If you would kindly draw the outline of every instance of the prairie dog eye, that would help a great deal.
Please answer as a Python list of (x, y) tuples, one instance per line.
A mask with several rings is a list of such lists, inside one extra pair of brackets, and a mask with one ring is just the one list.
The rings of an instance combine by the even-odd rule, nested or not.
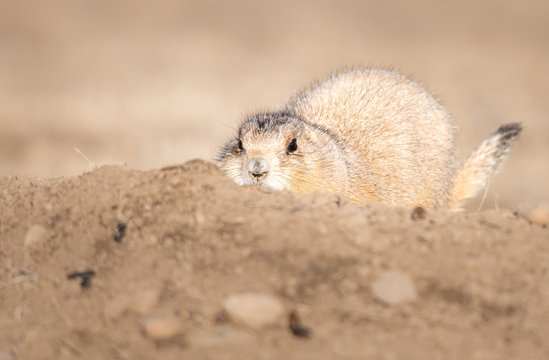
[(244, 150), (242, 141), (239, 139), (238, 140), (238, 148), (241, 152), (242, 151)]
[(290, 143), (288, 146), (288, 152), (293, 152), (297, 150), (297, 139), (294, 138)]

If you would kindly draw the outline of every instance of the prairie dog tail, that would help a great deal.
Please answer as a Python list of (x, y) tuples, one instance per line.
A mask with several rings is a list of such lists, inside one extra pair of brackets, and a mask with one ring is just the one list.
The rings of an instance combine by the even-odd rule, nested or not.
[(522, 128), (521, 124), (517, 123), (504, 124), (494, 133), (485, 139), (473, 152), (464, 163), (457, 171), (454, 176), (450, 197), (447, 206), (448, 210), (461, 210), (464, 201), (469, 198), (473, 197), (486, 186), (490, 179), (500, 168), (510, 150), (511, 145), (521, 132)]

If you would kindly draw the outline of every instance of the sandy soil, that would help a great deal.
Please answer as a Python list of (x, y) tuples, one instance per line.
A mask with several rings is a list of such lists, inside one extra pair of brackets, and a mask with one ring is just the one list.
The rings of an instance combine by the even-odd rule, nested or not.
[[(221, 0), (189, 1), (164, 0), (153, 3), (134, 1), (0, 0), (0, 176), (12, 175), (51, 176), (75, 175), (87, 170), (87, 164), (72, 148), (77, 147), (95, 164), (127, 164), (130, 168), (150, 169), (197, 158), (210, 159), (245, 114), (273, 107), (314, 79), (348, 65), (390, 66), (414, 77), (434, 92), (454, 115), (461, 130), (458, 143), (462, 159), (502, 123), (521, 121), (526, 128), (502, 174), (493, 180), (484, 208), (512, 207), (521, 201), (549, 195), (549, 101), (549, 41), (549, 4), (546, 0), (441, 2), (436, 0), (344, 1), (315, 0), (293, 1)], [(470, 209), (476, 210), (479, 203), (472, 203)]]
[[(547, 359), (549, 348), (549, 230), (517, 218), (508, 210), (455, 214), (432, 210), (413, 220), (412, 209), (375, 206), (355, 207), (336, 195), (319, 194), (307, 196), (237, 186), (221, 174), (214, 165), (200, 160), (151, 172), (132, 170), (108, 165), (76, 177), (45, 180), (11, 176), (0, 182), (2, 222), (0, 228), (0, 356), (4, 359), (183, 359), (354, 359), (369, 357), (379, 359)], [(272, 325), (257, 330), (235, 322), (223, 312), (223, 302), (231, 295), (243, 292), (258, 292), (276, 297), (284, 304), (284, 316)], [(415, 295), (402, 302), (388, 302), (374, 290), (373, 283), (387, 271), (397, 271), (410, 278)], [(147, 335), (142, 328), (148, 319), (165, 316), (176, 317), (183, 325), (175, 337), (160, 341)], [(309, 338), (295, 337), (288, 327), (288, 315), (294, 310), (311, 333)], [(67, 275), (90, 270), (96, 273), (85, 286)], [(115, 241), (118, 223), (126, 224), (125, 233)]]
[[(549, 353), (549, 231), (512, 215), (520, 202), (549, 195), (549, 62), (549, 1), (535, 0), (523, 2), (479, 1), (442, 2), (433, 0), (365, 2), (351, 1), (170, 1), (145, 2), (133, 1), (0, 1), (0, 344), (0, 360), (30, 359), (548, 359)], [(426, 84), (455, 116), (461, 130), (458, 144), (462, 158), (502, 123), (521, 121), (525, 129), (503, 170), (491, 183), (481, 212), (478, 199), (469, 204), (469, 212), (458, 214), (429, 209), (424, 217), (412, 209), (375, 206), (355, 207), (336, 195), (317, 194), (306, 196), (236, 186), (205, 160), (184, 163), (191, 158), (211, 159), (244, 114), (273, 107), (315, 78), (350, 64), (391, 66)], [(236, 320), (223, 306), (230, 296), (248, 291), (268, 295), (283, 303), (283, 314), (268, 326), (253, 328)], [(151, 320), (166, 317), (178, 323), (174, 334), (161, 340), (146, 329)], [(310, 337), (294, 336), (288, 324), (293, 311), (310, 331)], [(392, 288), (385, 275), (397, 273), (399, 281), (390, 295), (380, 293), (379, 286)], [(72, 148), (76, 147), (100, 168), (94, 169)], [(87, 276), (68, 279), (71, 274), (89, 271)]]

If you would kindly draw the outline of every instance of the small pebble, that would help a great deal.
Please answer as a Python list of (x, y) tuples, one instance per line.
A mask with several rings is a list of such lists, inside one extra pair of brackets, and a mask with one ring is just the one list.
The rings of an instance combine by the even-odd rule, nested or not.
[(427, 213), (425, 209), (422, 207), (418, 206), (414, 208), (411, 214), (411, 219), (415, 221), (425, 219)]
[(126, 229), (127, 227), (126, 223), (122, 222), (118, 222), (116, 228), (116, 229), (113, 233), (113, 238), (115, 242), (121, 242), (123, 237), (125, 236)]
[(42, 242), (48, 237), (48, 233), (47, 229), (40, 225), (32, 225), (27, 232), (27, 233), (24, 240), (24, 246), (26, 247), (41, 243)]
[(526, 219), (531, 223), (543, 226), (547, 226), (549, 223), (549, 199), (540, 199), (531, 201), (524, 204), (519, 207), (515, 214)]
[(228, 297), (224, 302), (223, 307), (231, 319), (246, 325), (252, 328), (257, 329), (265, 327), (277, 323), (281, 319), (284, 312), (283, 306), (280, 300), (273, 296), (259, 293), (242, 293), (240, 294), (234, 294)]
[(376, 298), (387, 304), (392, 305), (413, 301), (417, 299), (417, 292), (412, 279), (408, 274), (398, 271), (387, 271), (383, 273), (372, 283), (371, 288)]
[(289, 316), (289, 328), (292, 334), (297, 337), (304, 338), (308, 338), (312, 335), (310, 329), (302, 324), (299, 316), (297, 312), (296, 311), (292, 311)]
[(169, 340), (182, 333), (183, 329), (183, 324), (181, 320), (175, 317), (160, 317), (158, 318), (150, 318), (143, 321), (143, 329), (145, 333), (150, 339), (155, 340)]

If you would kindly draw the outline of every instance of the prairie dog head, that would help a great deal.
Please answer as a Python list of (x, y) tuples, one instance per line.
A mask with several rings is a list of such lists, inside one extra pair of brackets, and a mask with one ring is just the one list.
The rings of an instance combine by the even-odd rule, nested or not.
[(329, 152), (335, 145), (329, 134), (322, 130), (292, 115), (282, 114), (259, 114), (244, 121), (239, 128), (236, 137), (229, 140), (221, 150), (218, 160), (223, 171), (239, 185), (255, 185), (278, 190), (289, 190), (301, 193), (310, 192), (316, 190), (327, 190), (330, 174), (336, 154)]

